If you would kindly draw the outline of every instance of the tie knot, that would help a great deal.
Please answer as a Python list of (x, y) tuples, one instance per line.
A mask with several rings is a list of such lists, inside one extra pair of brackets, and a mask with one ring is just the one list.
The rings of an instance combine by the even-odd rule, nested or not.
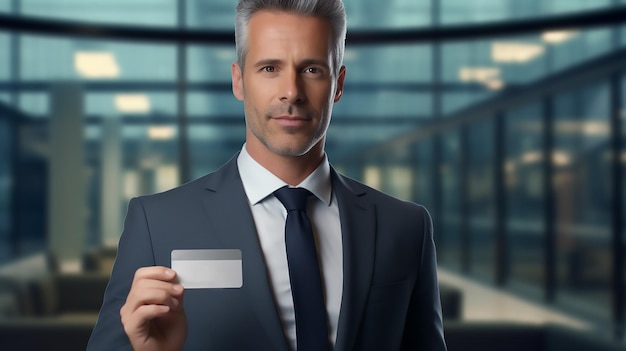
[(285, 186), (275, 191), (274, 194), (288, 211), (299, 210), (306, 211), (306, 207), (307, 199), (311, 194), (309, 191), (303, 188), (292, 188)]

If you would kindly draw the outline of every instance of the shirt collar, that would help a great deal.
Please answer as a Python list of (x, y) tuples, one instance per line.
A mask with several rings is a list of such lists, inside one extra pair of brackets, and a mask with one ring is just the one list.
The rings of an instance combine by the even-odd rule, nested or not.
[[(259, 203), (278, 189), (287, 185), (289, 185), (266, 169), (250, 156), (246, 149), (245, 143), (237, 159), (240, 176), (249, 201), (253, 205)], [(316, 169), (303, 181), (297, 186), (308, 190), (327, 205), (331, 205), (332, 190), (330, 174), (330, 166), (326, 154), (324, 154), (324, 159)]]

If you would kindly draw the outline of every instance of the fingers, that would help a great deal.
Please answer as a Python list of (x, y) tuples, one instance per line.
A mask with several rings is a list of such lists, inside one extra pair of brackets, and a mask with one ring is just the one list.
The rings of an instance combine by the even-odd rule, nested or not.
[[(184, 289), (178, 282), (176, 272), (166, 267), (156, 266), (139, 268), (135, 273), (125, 304), (120, 308), (120, 315), (124, 330), (135, 349), (155, 350), (160, 349), (178, 349), (179, 347), (154, 348), (151, 342), (163, 342), (167, 343), (169, 339), (179, 342), (183, 342), (186, 331), (186, 325), (183, 307), (183, 297)], [(177, 326), (175, 329), (171, 325)]]
[(136, 272), (127, 299), (127, 304), (131, 306), (133, 311), (141, 305), (152, 304), (156, 304), (165, 305), (174, 308), (180, 305), (180, 298), (184, 291), (183, 287), (177, 283), (176, 275), (175, 271), (165, 267), (141, 267)]

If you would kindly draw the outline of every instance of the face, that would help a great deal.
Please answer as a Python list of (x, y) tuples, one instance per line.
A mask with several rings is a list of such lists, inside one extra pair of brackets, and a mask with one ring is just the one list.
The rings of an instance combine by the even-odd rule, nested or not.
[(253, 15), (248, 25), (248, 50), (243, 71), (236, 62), (232, 66), (233, 94), (244, 103), (247, 130), (246, 135), (247, 150), (254, 156), (261, 157), (276, 155), (290, 157), (297, 157), (309, 154), (322, 155), (326, 132), (330, 121), (333, 104), (341, 98), (346, 67), (341, 68), (336, 75), (333, 74), (331, 29), (327, 20), (321, 18), (299, 16), (280, 12), (260, 11)]

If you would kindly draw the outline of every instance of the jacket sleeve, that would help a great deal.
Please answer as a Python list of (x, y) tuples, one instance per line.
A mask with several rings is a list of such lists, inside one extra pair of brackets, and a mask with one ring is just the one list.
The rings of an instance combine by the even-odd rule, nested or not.
[(140, 198), (135, 198), (130, 201), (124, 225), (124, 229), (119, 242), (117, 255), (98, 318), (87, 347), (87, 351), (112, 350), (133, 350), (123, 329), (120, 316), (120, 308), (125, 302), (136, 270), (141, 267), (154, 265), (155, 263), (150, 236), (143, 205)]
[(402, 350), (416, 350), (445, 351), (446, 347), (443, 330), (441, 306), (437, 275), (437, 266), (432, 221), (428, 211), (422, 206), (422, 245), (421, 256), (418, 261), (419, 266), (417, 282), (413, 290), (406, 321), (405, 330), (403, 337)]

